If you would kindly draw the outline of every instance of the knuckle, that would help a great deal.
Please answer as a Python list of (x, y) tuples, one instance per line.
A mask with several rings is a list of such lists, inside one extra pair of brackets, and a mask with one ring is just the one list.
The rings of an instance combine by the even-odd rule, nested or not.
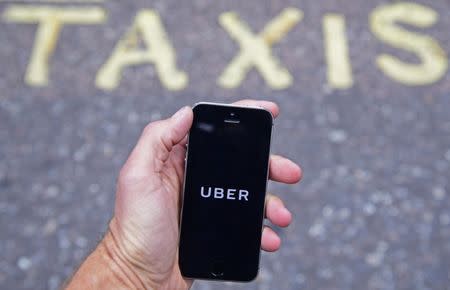
[(284, 206), (284, 204), (281, 198), (275, 195), (271, 194), (269, 194), (268, 198), (268, 202), (275, 204), (277, 204), (277, 203), (283, 206)]

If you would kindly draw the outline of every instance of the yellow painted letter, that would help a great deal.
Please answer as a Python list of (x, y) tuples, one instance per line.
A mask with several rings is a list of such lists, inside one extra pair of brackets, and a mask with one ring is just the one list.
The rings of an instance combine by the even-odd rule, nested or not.
[(222, 73), (218, 80), (218, 84), (225, 88), (234, 88), (239, 86), (250, 69), (255, 66), (270, 87), (274, 89), (283, 89), (289, 87), (292, 82), (292, 78), (289, 72), (279, 64), (279, 61), (272, 55), (270, 46), (279, 41), (294, 26), (302, 19), (303, 14), (300, 10), (293, 8), (287, 8), (278, 16), (267, 24), (261, 33), (257, 35), (253, 34), (245, 23), (241, 22), (236, 14), (231, 12), (223, 13), (219, 18), (220, 23), (229, 34), (234, 39), (240, 44), (240, 51)]
[(415, 33), (406, 30), (397, 25), (396, 22), (401, 22), (423, 28), (430, 27), (437, 21), (438, 17), (437, 12), (425, 6), (409, 2), (399, 2), (401, 3), (390, 4), (379, 7), (374, 10), (370, 17), (370, 25), (373, 32), (380, 40), (393, 46), (416, 54), (420, 60), (420, 64), (414, 64), (406, 63), (391, 55), (385, 54), (380, 55), (377, 59), (377, 65), (387, 76), (403, 84), (410, 85), (424, 85), (431, 84), (439, 80), (446, 72), (448, 65), (446, 54), (437, 41), (428, 36)]
[(328, 83), (332, 88), (345, 89), (349, 88), (353, 85), (353, 81), (348, 49), (348, 43), (346, 35), (345, 19), (342, 15), (336, 14), (326, 14), (323, 19), (323, 28), (325, 49), (325, 53), (327, 64), (327, 71)]
[[(154, 63), (156, 68), (157, 73), (163, 85), (170, 90), (178, 90), (182, 89), (187, 85), (188, 77), (184, 72), (177, 70), (176, 65), (176, 54), (167, 37), (159, 16), (154, 10), (143, 10), (137, 14), (134, 24), (129, 31), (118, 43), (114, 51), (109, 59), (102, 67), (99, 71), (96, 78), (96, 85), (100, 88), (107, 90), (111, 90), (117, 87), (120, 81), (121, 76), (121, 72), (126, 66), (137, 65), (147, 63)], [(142, 35), (142, 41), (148, 47), (144, 50), (138, 48), (138, 35)]]
[(18, 6), (12, 5), (6, 9), (3, 16), (6, 20), (11, 22), (32, 23), (39, 23), (39, 25), (32, 53), (25, 77), (26, 84), (33, 86), (44, 86), (48, 84), (49, 61), (56, 45), (61, 28), (65, 24), (95, 24), (103, 22), (106, 18), (103, 9), (95, 7), (68, 7), (32, 6)]

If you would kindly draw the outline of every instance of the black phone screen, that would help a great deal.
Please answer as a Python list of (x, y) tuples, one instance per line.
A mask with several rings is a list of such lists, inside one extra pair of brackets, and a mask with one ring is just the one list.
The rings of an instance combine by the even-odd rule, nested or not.
[(241, 281), (249, 281), (255, 278), (258, 272), (261, 235), (267, 178), (272, 126), (272, 116), (268, 111), (256, 108), (238, 107), (207, 104), (200, 104), (194, 107), (194, 120), (189, 136), (188, 149), (181, 221), (179, 261), (181, 271), (184, 277)]

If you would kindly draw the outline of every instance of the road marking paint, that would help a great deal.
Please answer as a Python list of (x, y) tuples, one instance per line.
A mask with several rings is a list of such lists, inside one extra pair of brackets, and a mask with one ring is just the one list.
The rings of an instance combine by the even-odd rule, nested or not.
[[(384, 43), (416, 55), (419, 61), (408, 63), (390, 54), (382, 54), (376, 57), (376, 65), (388, 77), (402, 84), (414, 86), (432, 84), (438, 81), (446, 74), (448, 67), (448, 59), (446, 53), (435, 39), (423, 33), (414, 32), (399, 25), (405, 24), (421, 28), (429, 28), (437, 22), (439, 16), (436, 10), (409, 1), (379, 6), (369, 16), (370, 28), (374, 35)], [(292, 85), (293, 79), (289, 72), (272, 53), (272, 46), (278, 42), (296, 25), (303, 19), (303, 12), (295, 8), (287, 8), (269, 22), (259, 34), (254, 34), (245, 22), (241, 21), (235, 12), (227, 12), (220, 15), (219, 23), (240, 46), (239, 50), (217, 79), (217, 84), (224, 88), (234, 88), (239, 87), (250, 69), (256, 68), (271, 89), (283, 89)], [(176, 53), (170, 42), (158, 13), (153, 10), (145, 9), (139, 11), (132, 25), (126, 34), (119, 40), (110, 57), (97, 73), (96, 86), (105, 90), (112, 90), (118, 87), (123, 69), (128, 66), (152, 63), (162, 84), (167, 90), (181, 90), (188, 85), (188, 74), (176, 68)], [(10, 22), (37, 24), (37, 31), (29, 62), (25, 74), (25, 83), (31, 86), (46, 86), (49, 81), (49, 65), (62, 28), (66, 24), (100, 24), (105, 22), (107, 15), (104, 9), (97, 6), (26, 5), (10, 4), (4, 10), (3, 19)], [(342, 14), (332, 13), (323, 15), (322, 23), (328, 85), (333, 88), (342, 89), (350, 88), (354, 84), (345, 20)], [(91, 2), (102, 2), (107, 0), (51, 0), (27, 1), (22, 2), (37, 2), (54, 1), (62, 3)], [(143, 44), (144, 48), (140, 47), (139, 43)]]
[(52, 55), (58, 39), (60, 31), (63, 25), (68, 24), (96, 24), (104, 22), (106, 17), (104, 10), (97, 7), (69, 7), (33, 6), (20, 6), (12, 5), (7, 8), (3, 15), (4, 19), (9, 22), (32, 23), (37, 23), (39, 24), (32, 52), (25, 76), (25, 82), (31, 86), (46, 86), (48, 83), (49, 61)]
[(239, 86), (245, 77), (247, 73), (253, 66), (259, 71), (270, 88), (277, 89), (283, 89), (289, 87), (292, 82), (292, 77), (288, 71), (280, 65), (278, 60), (272, 55), (271, 46), (281, 40), (285, 34), (295, 26), (303, 17), (303, 12), (295, 8), (286, 8), (275, 18), (268, 23), (260, 34), (256, 35), (253, 34), (247, 24), (240, 20), (237, 14), (233, 12), (227, 12), (222, 14), (219, 19), (221, 25), (240, 46), (240, 50), (218, 78), (218, 84), (225, 88), (235, 88)]
[[(187, 86), (188, 81), (188, 77), (186, 73), (176, 68), (176, 54), (168, 38), (158, 13), (153, 10), (146, 9), (139, 12), (136, 17), (133, 25), (123, 38), (119, 40), (114, 51), (108, 60), (101, 68), (97, 74), (96, 81), (97, 87), (106, 90), (113, 90), (119, 85), (122, 71), (125, 67), (148, 63), (153, 63), (155, 67), (162, 84), (169, 90), (180, 90)], [(142, 36), (142, 40), (147, 48), (139, 50), (138, 40), (139, 36)]]
[(323, 27), (325, 51), (327, 66), (327, 73), (328, 83), (330, 87), (340, 89), (347, 89), (353, 86), (352, 70), (349, 58), (348, 45), (348, 41), (346, 35), (346, 29), (345, 18), (339, 14), (326, 14), (323, 18)]
[(416, 26), (422, 28), (426, 28), (431, 26), (437, 22), (438, 16), (437, 12), (430, 8), (425, 6), (409, 2), (400, 2), (402, 3), (389, 4), (378, 7), (370, 14), (370, 26), (372, 31), (380, 40), (397, 48), (416, 54), (420, 60), (420, 64), (416, 64), (406, 63), (391, 55), (387, 54), (383, 54), (377, 57), (376, 62), (377, 66), (390, 78), (403, 84), (412, 86), (432, 84), (440, 79), (445, 75), (448, 65), (448, 60), (445, 52), (436, 40), (429, 36), (408, 31), (397, 25), (396, 22), (400, 22)]

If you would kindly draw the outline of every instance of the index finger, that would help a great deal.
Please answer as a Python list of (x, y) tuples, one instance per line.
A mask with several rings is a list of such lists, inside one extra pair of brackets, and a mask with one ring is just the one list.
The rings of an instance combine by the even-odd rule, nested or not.
[(271, 112), (272, 116), (275, 118), (278, 116), (279, 112), (279, 108), (277, 104), (273, 102), (270, 101), (258, 100), (244, 99), (246, 100), (242, 100), (232, 103), (233, 105), (246, 106), (261, 107)]

